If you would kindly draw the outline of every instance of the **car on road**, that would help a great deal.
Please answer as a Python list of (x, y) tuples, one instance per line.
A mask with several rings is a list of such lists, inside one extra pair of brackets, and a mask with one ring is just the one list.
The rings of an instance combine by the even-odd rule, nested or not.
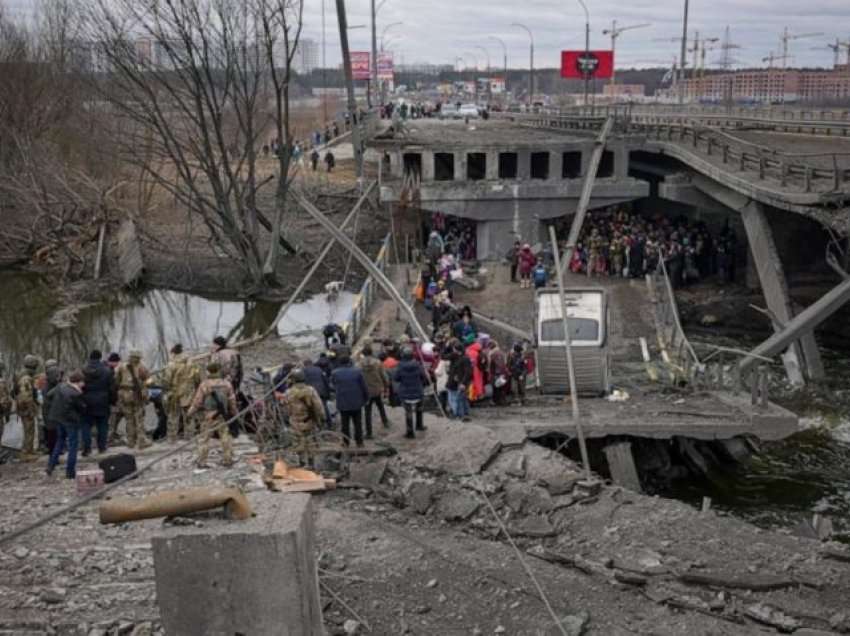
[(461, 117), (461, 116), (457, 107), (455, 104), (446, 103), (441, 106), (440, 115), (440, 119), (457, 119)]
[(476, 104), (463, 104), (458, 111), (461, 118), (477, 118), (481, 115)]

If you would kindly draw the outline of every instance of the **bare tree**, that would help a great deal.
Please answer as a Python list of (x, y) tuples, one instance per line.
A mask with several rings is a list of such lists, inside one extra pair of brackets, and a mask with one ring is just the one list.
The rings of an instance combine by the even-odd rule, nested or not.
[[(264, 111), (264, 88), (269, 71), (267, 61), (273, 58), (267, 36), (292, 14), (289, 1), (272, 4), (267, 0), (97, 0), (88, 17), (89, 38), (98, 42), (106, 73), (98, 88), (119, 117), (114, 139), (123, 159), (138, 167), (152, 181), (203, 222), (216, 246), (225, 252), (256, 286), (263, 283), (264, 262), (269, 263), (268, 255), (262, 252), (257, 203), (257, 145), (275, 117)], [(273, 270), (281, 222), (273, 224), (269, 250)], [(290, 167), (283, 162), (280, 179), (287, 181)], [(279, 202), (275, 220), (279, 220), (284, 202)], [(281, 84), (281, 99), (289, 100)], [(295, 33), (300, 32), (300, 10)]]

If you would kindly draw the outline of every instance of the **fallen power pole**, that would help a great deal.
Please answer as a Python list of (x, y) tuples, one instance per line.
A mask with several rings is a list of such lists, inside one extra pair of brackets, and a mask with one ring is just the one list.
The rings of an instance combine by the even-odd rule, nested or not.
[[(577, 208), (568, 237), (562, 265), (559, 269), (559, 274), (564, 275), (570, 262), (586, 216), (589, 205), (593, 187), (607, 139), (613, 127), (614, 119), (610, 115), (606, 120), (600, 133), (595, 142), (595, 146), (592, 153), (587, 172), (584, 179), (581, 193)], [(557, 244), (553, 247), (557, 250)]]
[(583, 428), (581, 422), (576, 383), (574, 362), (572, 352), (571, 338), (569, 326), (568, 310), (563, 280), (563, 274), (559, 262), (560, 258), (557, 243), (557, 238), (554, 225), (549, 225), (549, 232), (555, 260), (557, 278), (565, 341), (565, 346), (573, 421), (577, 431), (580, 450), (586, 480), (591, 481), (589, 460)]
[[(336, 246), (336, 238), (332, 237), (314, 262), (310, 269), (304, 277), (299, 285), (289, 298), (266, 331), (262, 334), (261, 338), (266, 337), (277, 329), (278, 325), (290, 308), (297, 300), (307, 285), (330, 252)], [(339, 228), (340, 231), (344, 230), (349, 223), (356, 215), (369, 196), (376, 185), (376, 181), (371, 181), (365, 189), (357, 202), (343, 221)]]
[(398, 291), (381, 270), (377, 268), (367, 255), (329, 219), (299, 192), (295, 192), (293, 196), (296, 202), (314, 219), (318, 222), (330, 233), (332, 237), (354, 256), (367, 271), (398, 306), (404, 309), (422, 341), (426, 342), (430, 340), (429, 336), (419, 322), (412, 307), (406, 303)]
[(783, 328), (751, 351), (738, 365), (742, 376), (746, 373), (759, 357), (771, 357), (780, 353), (803, 334), (812, 332), (816, 327), (827, 319), (850, 300), (850, 279), (845, 280), (785, 324)]

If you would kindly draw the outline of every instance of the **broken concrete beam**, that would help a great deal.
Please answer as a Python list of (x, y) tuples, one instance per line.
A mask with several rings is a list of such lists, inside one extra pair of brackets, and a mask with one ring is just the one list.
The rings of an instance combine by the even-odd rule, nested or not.
[(142, 498), (121, 498), (108, 501), (101, 504), (99, 511), (100, 520), (102, 524), (116, 523), (161, 517), (167, 517), (193, 513), (223, 507), (227, 519), (242, 520), (250, 518), (253, 510), (242, 492), (235, 488), (224, 489), (220, 488), (195, 488), (158, 493)]
[[(448, 424), (439, 431), (436, 441), (411, 452), (413, 460), (417, 467), (437, 472), (460, 476), (479, 473), (501, 449), (501, 443), (494, 433), (485, 427), (473, 424), (465, 423), (461, 424)], [(429, 427), (436, 429), (437, 424), (431, 423)]]
[(679, 575), (678, 579), (683, 583), (721, 588), (744, 589), (755, 591), (767, 591), (799, 586), (799, 582), (789, 578), (765, 574), (748, 574), (739, 576), (727, 573), (706, 573), (687, 572)]
[(631, 443), (626, 441), (606, 445), (604, 449), (609, 469), (613, 483), (621, 486), (635, 492), (641, 492), (641, 486), (637, 470), (631, 448)]
[(295, 494), (286, 497), (262, 491), (251, 494), (251, 501), (258, 513), (251, 519), (239, 524), (218, 520), (206, 521), (203, 527), (184, 527), (169, 529), (152, 539), (157, 598), (163, 627), (167, 634), (249, 634), (253, 636), (309, 635), (319, 636), (324, 634), (315, 557), (313, 515), (310, 494)]

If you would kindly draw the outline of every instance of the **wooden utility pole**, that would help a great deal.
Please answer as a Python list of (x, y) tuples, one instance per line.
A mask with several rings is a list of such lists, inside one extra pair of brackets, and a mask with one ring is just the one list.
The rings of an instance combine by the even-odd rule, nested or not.
[(572, 353), (571, 336), (569, 328), (568, 310), (560, 261), (560, 254), (554, 225), (549, 224), (549, 231), (555, 262), (563, 326), (565, 337), (565, 348), (572, 408), (572, 418), (576, 428), (585, 476), (586, 480), (590, 481), (590, 464), (579, 409), (574, 363)]
[(336, 4), (344, 69), (348, 99), (348, 108), (352, 123), (352, 142), (354, 153), (356, 173), (359, 182), (363, 178), (363, 165), (362, 146), (360, 136), (360, 122), (354, 90), (354, 80), (347, 34), (348, 28), (344, 0), (336, 0)]

